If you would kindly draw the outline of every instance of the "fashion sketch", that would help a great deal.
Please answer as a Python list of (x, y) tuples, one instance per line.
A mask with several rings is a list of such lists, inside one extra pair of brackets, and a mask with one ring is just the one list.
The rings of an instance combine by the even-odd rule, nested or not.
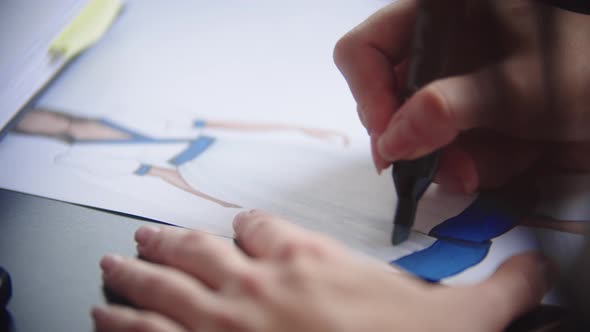
[[(103, 168), (116, 169), (122, 173), (158, 178), (179, 189), (201, 198), (228, 208), (238, 208), (244, 206), (244, 202), (235, 201), (223, 194), (230, 190), (217, 190), (213, 193), (200, 187), (199, 182), (211, 183), (211, 179), (203, 179), (213, 173), (202, 173), (207, 169), (221, 169), (223, 164), (232, 164), (236, 171), (227, 171), (222, 177), (217, 176), (215, 182), (235, 182), (241, 179), (232, 179), (232, 173), (241, 173), (242, 178), (246, 176), (260, 178), (268, 175), (268, 165), (280, 167), (277, 159), (284, 159), (283, 152), (290, 147), (273, 144), (262, 148), (264, 155), (254, 154), (244, 160), (238, 159), (253, 148), (245, 145), (243, 139), (226, 142), (210, 135), (200, 133), (203, 129), (243, 133), (246, 137), (249, 133), (266, 132), (290, 132), (308, 137), (318, 141), (326, 141), (339, 146), (349, 145), (349, 139), (345, 134), (331, 130), (283, 124), (266, 124), (220, 121), (195, 120), (190, 125), (196, 132), (190, 137), (165, 138), (152, 137), (105, 118), (90, 118), (76, 116), (68, 113), (42, 108), (33, 108), (26, 112), (13, 131), (20, 134), (38, 136), (60, 141), (72, 147), (81, 145), (108, 146), (114, 150), (123, 145), (160, 146), (171, 146), (171, 154), (167, 160), (157, 164), (136, 160), (131, 157), (127, 159), (114, 159), (102, 158), (98, 155), (90, 156), (86, 154), (78, 157), (69, 155), (56, 157), (56, 163), (75, 165), (91, 164), (95, 169)], [(239, 172), (246, 166), (259, 170), (250, 175)], [(292, 155), (294, 151), (286, 151)]]

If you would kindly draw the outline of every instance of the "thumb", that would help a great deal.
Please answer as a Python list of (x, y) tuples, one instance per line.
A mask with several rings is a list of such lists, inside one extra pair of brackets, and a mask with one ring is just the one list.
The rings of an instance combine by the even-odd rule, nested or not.
[(474, 73), (442, 79), (433, 82), (420, 90), (409, 99), (391, 119), (382, 135), (378, 138), (377, 150), (381, 158), (388, 161), (418, 158), (452, 142), (463, 130), (491, 126), (496, 119), (502, 97), (506, 97), (499, 88), (506, 85), (498, 84), (501, 77), (495, 67), (488, 67)]
[(491, 330), (501, 331), (512, 321), (519, 316), (529, 311), (539, 304), (545, 293), (549, 290), (553, 276), (552, 264), (545, 258), (539, 254), (533, 253), (525, 253), (513, 257), (501, 265), (495, 273), (484, 282), (474, 286), (469, 291), (479, 295), (479, 300), (471, 304), (481, 306), (482, 317)]

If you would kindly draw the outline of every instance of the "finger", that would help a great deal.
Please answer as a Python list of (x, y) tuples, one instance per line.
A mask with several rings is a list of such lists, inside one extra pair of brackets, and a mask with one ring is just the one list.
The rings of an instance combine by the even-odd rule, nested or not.
[(391, 162), (386, 160), (382, 158), (378, 151), (377, 147), (378, 137), (377, 135), (372, 135), (370, 140), (372, 156), (373, 162), (377, 171), (379, 174), (391, 164)]
[(241, 247), (249, 254), (254, 257), (261, 258), (268, 258), (283, 259), (288, 257), (297, 252), (305, 251), (314, 255), (320, 256), (339, 253), (339, 246), (331, 240), (312, 232), (306, 230), (270, 214), (257, 210), (253, 210), (248, 212), (243, 212), (237, 215), (234, 220), (234, 229), (236, 233), (236, 238)]
[(162, 314), (190, 329), (198, 324), (200, 317), (211, 316), (215, 310), (217, 303), (216, 299), (211, 292), (194, 279), (179, 271), (165, 266), (159, 266), (132, 258), (125, 258), (118, 256), (105, 256), (100, 263), (103, 273), (103, 279), (106, 286), (114, 292), (141, 308)]
[(370, 134), (375, 133), (381, 133), (385, 128), (390, 117), (398, 105), (396, 94), (398, 88), (394, 67), (402, 61), (410, 44), (416, 12), (416, 1), (411, 0), (399, 1), (384, 8), (373, 15), (338, 41), (334, 51), (334, 61), (344, 76), (358, 105), (359, 115)]
[[(500, 78), (497, 70), (492, 66), (471, 74), (447, 78), (435, 81), (422, 89), (409, 99), (391, 119), (385, 131), (377, 142), (379, 155), (385, 160), (392, 161), (403, 159), (414, 159), (425, 155), (452, 142), (463, 131), (475, 128), (493, 126), (500, 117), (501, 106), (505, 98), (498, 87)], [(511, 119), (502, 119), (507, 122)]]
[(166, 318), (155, 313), (135, 310), (130, 308), (119, 306), (101, 306), (93, 309), (91, 313), (94, 321), (96, 331), (101, 332), (122, 332), (126, 331), (161, 332), (179, 332), (186, 331), (180, 326)]
[(442, 188), (448, 191), (458, 193), (473, 193), (479, 185), (479, 179), (475, 162), (472, 156), (462, 148), (454, 143), (441, 150), (434, 182), (440, 184)]
[(194, 276), (212, 288), (219, 289), (227, 279), (249, 268), (248, 258), (230, 242), (202, 232), (171, 227), (165, 227), (157, 228), (145, 225), (136, 231), (135, 238), (138, 244), (138, 251), (141, 256), (151, 261), (174, 267)]
[(499, 267), (497, 271), (488, 279), (479, 285), (468, 287), (464, 290), (472, 294), (478, 294), (478, 300), (473, 302), (473, 295), (471, 296), (470, 307), (478, 311), (483, 323), (490, 327), (494, 331), (502, 331), (512, 321), (519, 316), (529, 311), (539, 304), (544, 295), (549, 289), (554, 278), (552, 266), (547, 259), (536, 253), (527, 253), (514, 256)]
[(542, 154), (543, 146), (539, 143), (530, 141), (514, 139), (488, 132), (478, 131), (472, 131), (462, 135), (454, 142), (442, 150), (435, 181), (448, 190), (466, 193), (472, 193), (479, 189), (490, 189), (499, 187), (506, 184), (532, 167), (539, 159)]
[[(386, 160), (382, 158), (378, 151), (378, 140), (381, 135), (380, 131), (379, 133), (375, 133), (370, 137), (371, 147), (371, 151), (374, 164), (378, 173), (381, 174), (382, 171), (387, 168), (391, 165), (391, 161)], [(397, 77), (399, 82), (405, 82), (407, 78), (407, 62), (404, 62), (396, 68)]]

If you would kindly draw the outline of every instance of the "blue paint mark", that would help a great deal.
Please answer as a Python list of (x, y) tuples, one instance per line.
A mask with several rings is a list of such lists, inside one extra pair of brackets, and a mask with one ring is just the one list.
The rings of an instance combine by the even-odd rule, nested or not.
[(202, 120), (195, 120), (193, 124), (193, 127), (198, 128), (202, 128), (206, 127), (206, 121)]
[(471, 205), (458, 215), (443, 222), (432, 229), (429, 235), (438, 239), (434, 244), (427, 248), (408, 255), (391, 262), (391, 263), (399, 266), (411, 273), (429, 282), (437, 282), (443, 279), (457, 274), (479, 263), (485, 258), (491, 247), (492, 239), (505, 233), (514, 227), (517, 223), (517, 213), (507, 204), (494, 195), (483, 195), (479, 196)]
[(484, 242), (501, 235), (513, 228), (517, 222), (516, 214), (504, 204), (497, 199), (493, 197), (482, 195), (475, 200), (470, 206), (457, 216), (449, 219), (433, 228), (428, 235), (439, 238), (478, 242)]
[(491, 241), (480, 243), (474, 243), (442, 240), (438, 240), (429, 247), (425, 249), (403, 257), (393, 262), (394, 264), (427, 281), (432, 282), (437, 282), (445, 278), (458, 274), (482, 261), (486, 256), (491, 246)]
[(215, 138), (207, 136), (200, 136), (194, 141), (183, 151), (168, 162), (171, 164), (177, 166), (181, 165), (196, 158), (211, 146), (214, 142)]
[(141, 164), (137, 170), (133, 172), (136, 175), (142, 176), (145, 175), (151, 170), (152, 166), (144, 164)]

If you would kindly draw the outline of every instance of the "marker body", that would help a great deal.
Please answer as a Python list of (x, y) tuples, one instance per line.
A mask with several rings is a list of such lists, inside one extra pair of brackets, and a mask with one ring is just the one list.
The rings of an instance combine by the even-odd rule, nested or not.
[[(460, 8), (452, 5), (461, 3), (466, 0), (420, 0), (415, 27), (408, 73), (408, 78), (402, 96), (405, 101), (421, 88), (430, 82), (444, 75), (443, 69), (447, 66), (444, 55), (449, 53), (448, 38), (455, 23), (450, 11), (456, 11)], [(419, 200), (432, 181), (438, 164), (438, 151), (431, 154), (415, 160), (394, 162), (392, 173), (398, 198), (398, 204), (394, 220), (394, 229), (392, 235), (392, 244), (397, 245), (407, 240), (413, 225)]]
[(392, 173), (398, 199), (398, 202), (394, 219), (394, 227), (392, 235), (392, 244), (397, 245), (402, 243), (407, 240), (415, 220), (416, 213), (419, 201), (431, 183), (434, 177), (438, 162), (438, 151), (416, 160), (406, 161), (402, 161), (394, 163)]

